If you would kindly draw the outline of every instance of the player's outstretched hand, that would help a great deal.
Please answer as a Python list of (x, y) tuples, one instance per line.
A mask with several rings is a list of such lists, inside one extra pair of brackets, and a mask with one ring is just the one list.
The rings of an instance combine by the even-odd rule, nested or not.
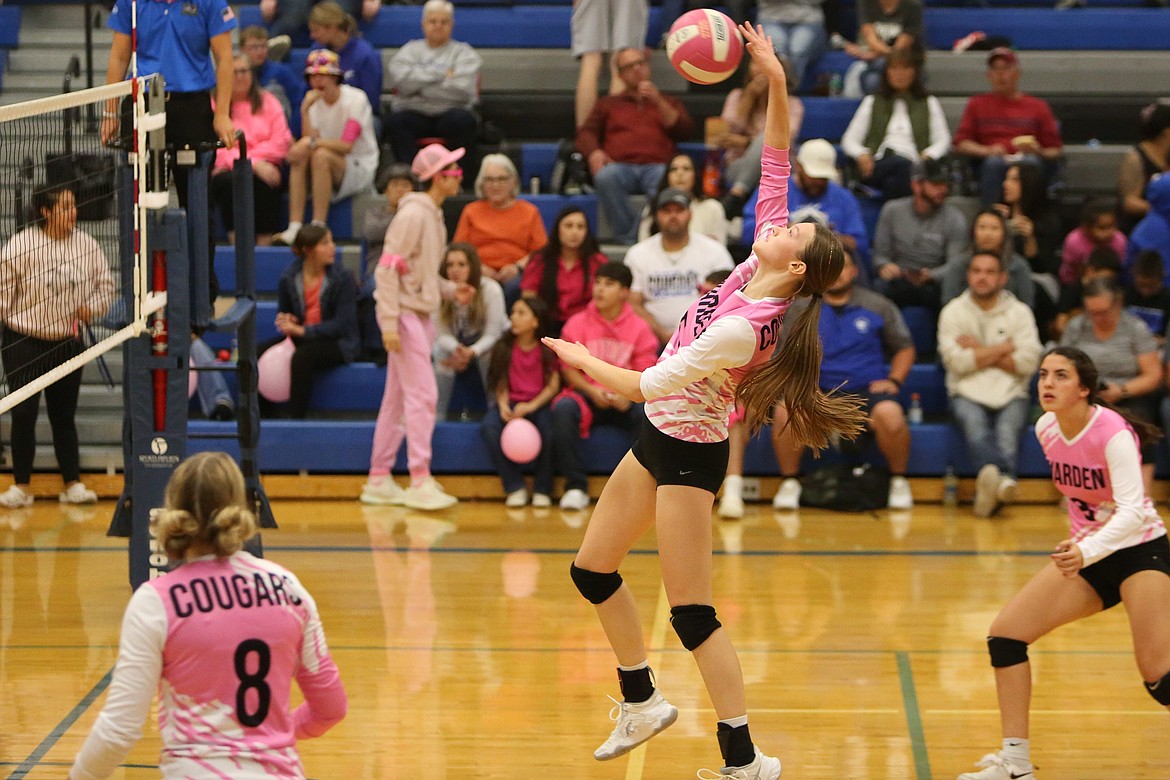
[(580, 368), (590, 356), (588, 349), (579, 342), (569, 342), (558, 338), (544, 337), (541, 341), (556, 353), (559, 359), (566, 364), (574, 368)]
[(785, 80), (786, 76), (783, 68), (776, 55), (771, 37), (766, 35), (762, 26), (753, 26), (749, 21), (740, 25), (739, 29), (746, 43), (746, 49), (756, 63), (770, 80)]

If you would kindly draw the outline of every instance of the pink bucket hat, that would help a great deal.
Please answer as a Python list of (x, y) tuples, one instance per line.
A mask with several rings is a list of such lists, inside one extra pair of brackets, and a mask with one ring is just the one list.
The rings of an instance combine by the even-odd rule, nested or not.
[(428, 181), (450, 164), (457, 161), (463, 157), (466, 149), (460, 148), (449, 150), (440, 144), (434, 143), (419, 150), (411, 166), (411, 171), (421, 181)]
[(312, 51), (307, 55), (304, 73), (306, 77), (317, 74), (341, 76), (342, 72), (338, 54), (328, 49), (317, 49)]

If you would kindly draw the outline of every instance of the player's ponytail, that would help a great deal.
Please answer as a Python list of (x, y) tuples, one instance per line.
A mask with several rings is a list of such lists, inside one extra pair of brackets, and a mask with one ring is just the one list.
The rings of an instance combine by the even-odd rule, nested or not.
[(205, 452), (188, 458), (177, 467), (168, 484), (165, 493), (165, 506), (152, 520), (152, 528), (159, 543), (172, 560), (184, 561), (192, 547), (207, 548), (218, 557), (226, 557), (242, 549), (244, 543), (257, 532), (255, 515), (247, 506), (243, 476), (234, 460), (222, 452)]
[(771, 359), (750, 372), (738, 386), (736, 396), (748, 424), (753, 431), (772, 421), (775, 404), (782, 403), (787, 407), (790, 427), (797, 442), (818, 451), (827, 447), (835, 435), (853, 439), (865, 429), (868, 419), (857, 396), (822, 392), (819, 386), (822, 349), (818, 331), (821, 294), (839, 278), (844, 264), (844, 250), (839, 240), (828, 228), (818, 225), (812, 238), (800, 257), (806, 264), (805, 283), (798, 296), (812, 296), (811, 304), (792, 320), (784, 323), (786, 334), (784, 344)]

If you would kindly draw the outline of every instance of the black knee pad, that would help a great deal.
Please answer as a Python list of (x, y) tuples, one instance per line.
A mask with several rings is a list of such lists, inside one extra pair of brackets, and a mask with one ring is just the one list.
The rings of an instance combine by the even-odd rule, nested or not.
[(1028, 644), (1023, 641), (1001, 637), (989, 636), (987, 640), (988, 648), (991, 659), (991, 665), (995, 668), (1004, 668), (1014, 666), (1028, 661)]
[(1159, 680), (1153, 683), (1148, 682), (1144, 682), (1144, 686), (1151, 697), (1160, 704), (1164, 706), (1170, 706), (1170, 673), (1168, 673)]
[(716, 611), (714, 607), (709, 605), (684, 605), (671, 608), (670, 623), (678, 635), (684, 647), (689, 651), (693, 651), (705, 642), (710, 635), (720, 628), (721, 624), (716, 617)]
[(573, 562), (570, 569), (572, 580), (581, 594), (590, 602), (595, 605), (601, 604), (607, 600), (619, 589), (623, 582), (622, 578), (618, 572), (600, 573), (587, 570), (577, 567)]

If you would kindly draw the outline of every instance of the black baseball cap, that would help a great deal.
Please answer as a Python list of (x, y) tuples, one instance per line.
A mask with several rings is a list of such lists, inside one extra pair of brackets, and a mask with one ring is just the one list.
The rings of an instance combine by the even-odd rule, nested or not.
[(662, 190), (656, 195), (654, 203), (656, 210), (660, 209), (669, 204), (673, 204), (678, 205), (684, 208), (689, 208), (691, 203), (691, 197), (685, 192), (677, 188), (669, 187)]
[(917, 161), (913, 164), (911, 174), (913, 180), (942, 183), (941, 182), (950, 182), (950, 173), (941, 161), (930, 158), (924, 158)]

